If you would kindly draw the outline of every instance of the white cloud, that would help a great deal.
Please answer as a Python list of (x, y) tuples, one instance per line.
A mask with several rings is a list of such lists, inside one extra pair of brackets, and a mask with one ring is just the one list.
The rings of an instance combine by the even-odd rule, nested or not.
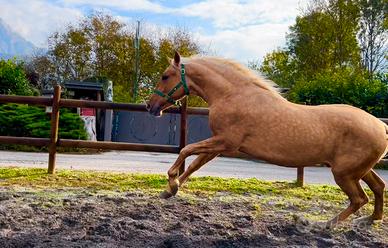
[(294, 22), (294, 20), (301, 8), (305, 7), (309, 0), (249, 0), (245, 1), (237, 0), (207, 0), (192, 4), (176, 9), (168, 10), (176, 15), (196, 17), (205, 20), (209, 20), (216, 30), (214, 33), (202, 32), (203, 28), (199, 27), (196, 34), (199, 38), (201, 43), (205, 48), (209, 47), (216, 55), (236, 59), (244, 63), (250, 60), (262, 60), (265, 55), (275, 49), (284, 46), (285, 42), (285, 36), (289, 26)]
[(7, 1), (9, 0), (0, 0), (0, 17), (14, 30), (22, 36), (36, 45), (45, 48), (48, 35), (57, 30), (64, 25), (79, 19), (83, 14), (78, 10), (70, 8), (57, 6), (46, 1), (32, 0), (27, 1), (19, 0)]
[(172, 12), (180, 15), (197, 17), (211, 21), (215, 27), (223, 29), (232, 28), (236, 28), (247, 25), (266, 23), (282, 23), (287, 22), (295, 17), (297, 13), (299, 4), (304, 4), (308, 0), (259, 0), (261, 1), (253, 0), (246, 1), (230, 0), (206, 0), (183, 7), (179, 9), (171, 10)]
[(201, 18), (206, 20), (210, 20), (215, 27), (223, 29), (240, 27), (246, 25), (266, 23), (283, 23), (295, 17), (297, 13), (299, 5), (304, 4), (310, 0), (248, 0), (244, 1), (238, 0), (207, 0), (194, 3), (177, 8), (169, 8), (155, 2), (147, 0), (112, 0), (108, 1), (104, 0), (61, 0), (65, 5), (74, 7), (78, 6), (87, 5), (96, 8), (111, 8), (123, 11), (145, 11), (153, 13), (172, 14), (171, 19), (175, 15), (195, 17)]
[(245, 63), (249, 60), (253, 60), (262, 59), (265, 55), (267, 53), (283, 45), (285, 41), (285, 34), (288, 29), (288, 24), (262, 24), (258, 25), (251, 25), (232, 30), (222, 30), (210, 35), (204, 35), (197, 33), (200, 39), (200, 42), (206, 47), (210, 45), (211, 49), (215, 50), (216, 55), (228, 58), (236, 59), (241, 62)]
[(246, 62), (249, 60), (261, 60), (269, 52), (285, 44), (285, 36), (289, 26), (292, 24), (301, 7), (305, 6), (309, 0), (250, 0), (246, 1), (230, 0), (206, 0), (176, 9), (173, 12), (179, 15), (197, 17), (211, 22), (216, 29), (215, 33), (207, 34), (200, 31), (196, 33), (204, 47), (208, 47), (220, 56), (236, 59), (242, 62)]
[(65, 5), (74, 6), (87, 5), (96, 7), (115, 8), (117, 9), (131, 11), (131, 10), (142, 11), (147, 11), (155, 13), (162, 13), (167, 11), (167, 8), (164, 7), (156, 3), (146, 0), (108, 0), (110, 1), (104, 0), (62, 0), (62, 1)]

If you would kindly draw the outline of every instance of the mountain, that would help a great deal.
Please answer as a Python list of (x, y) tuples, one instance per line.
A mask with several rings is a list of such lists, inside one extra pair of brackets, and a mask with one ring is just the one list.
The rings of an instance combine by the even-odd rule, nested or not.
[(14, 31), (0, 18), (0, 58), (10, 58), (16, 56), (23, 56), (30, 55), (35, 48), (36, 50), (36, 47), (30, 42), (25, 39), (20, 35)]

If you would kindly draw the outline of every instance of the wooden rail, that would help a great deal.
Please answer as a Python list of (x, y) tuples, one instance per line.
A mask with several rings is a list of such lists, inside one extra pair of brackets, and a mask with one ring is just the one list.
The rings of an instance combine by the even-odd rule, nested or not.
[[(146, 106), (142, 104), (130, 104), (120, 103), (102, 102), (86, 100), (60, 99), (59, 103), (59, 107), (67, 107), (71, 108), (84, 107), (102, 109), (111, 109), (129, 111), (133, 111), (146, 112)], [(0, 103), (14, 103), (35, 105), (42, 106), (52, 106), (53, 102), (53, 98), (43, 97), (20, 96), (16, 96), (0, 95)], [(208, 115), (209, 111), (207, 108), (193, 108), (187, 107), (187, 114), (202, 115)], [(181, 114), (181, 109), (176, 107), (172, 107), (164, 111), (166, 113), (174, 113)]]
[(79, 140), (65, 139), (59, 139), (57, 143), (59, 147), (66, 147), (89, 148), (95, 149), (122, 150), (141, 151), (156, 152), (175, 153), (179, 153), (180, 148), (176, 146), (166, 145), (142, 144), (120, 142), (94, 141)]

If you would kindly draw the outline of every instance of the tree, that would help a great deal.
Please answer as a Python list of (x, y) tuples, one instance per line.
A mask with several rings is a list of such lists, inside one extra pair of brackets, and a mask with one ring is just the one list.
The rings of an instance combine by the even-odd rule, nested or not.
[(360, 30), (358, 34), (358, 37), (361, 49), (362, 65), (369, 73), (371, 75), (376, 72), (386, 69), (387, 64), (388, 42), (388, 15), (388, 0), (359, 0), (360, 12), (361, 12), (360, 21)]
[(306, 78), (312, 78), (314, 74), (328, 69), (333, 67), (334, 59), (333, 53), (334, 47), (334, 42), (332, 39), (333, 34), (328, 34), (326, 31), (332, 29), (331, 25), (330, 18), (327, 14), (319, 12), (314, 12), (305, 16), (296, 18), (296, 23), (290, 27), (290, 32), (287, 36), (287, 49), (294, 62), (297, 67), (298, 72), (298, 76), (302, 76)]
[[(364, 109), (375, 115), (383, 116), (388, 114), (388, 92), (384, 68), (387, 58), (386, 42), (387, 36), (387, 0), (319, 0), (310, 2), (310, 6), (297, 18), (295, 24), (290, 27), (288, 35), (286, 36), (287, 46), (272, 52), (266, 55), (260, 69), (266, 76), (282, 86), (291, 88), (288, 97), (291, 101), (308, 104), (347, 103)], [(385, 62), (382, 61), (385, 54)]]
[(294, 81), (295, 65), (289, 53), (285, 51), (279, 49), (266, 55), (263, 62), (262, 62), (261, 66), (255, 65), (255, 63), (251, 62), (247, 65), (252, 69), (257, 70), (262, 72), (267, 78), (273, 81), (277, 84), (282, 87), (288, 88), (292, 86), (295, 82)]
[(308, 8), (303, 11), (302, 15), (297, 17), (294, 25), (289, 28), (289, 32), (286, 36), (286, 46), (273, 51), (265, 56), (262, 65), (258, 68), (266, 76), (283, 87), (291, 87), (295, 82), (303, 80), (308, 81), (313, 79), (318, 75), (322, 73), (333, 73), (348, 68), (352, 68), (361, 73), (360, 50), (356, 35), (358, 31), (359, 9), (356, 0), (320, 0), (318, 1), (312, 1)]
[(23, 64), (17, 62), (13, 60), (0, 60), (0, 94), (28, 95), (32, 95), (36, 92), (32, 86), (30, 85), (25, 73), (23, 69)]
[(315, 75), (324, 71), (334, 71), (348, 67), (358, 68), (360, 63), (359, 47), (357, 43), (356, 34), (358, 30), (358, 21), (359, 11), (355, 1), (337, 0), (330, 0), (326, 1), (315, 1), (305, 15), (301, 17), (297, 17), (295, 25), (290, 27), (290, 32), (287, 37), (287, 49), (295, 60), (299, 76), (303, 76), (307, 80), (314, 78)]
[(166, 57), (171, 55), (175, 49), (185, 56), (189, 56), (200, 52), (200, 48), (189, 33), (182, 29), (171, 29), (168, 35), (159, 35), (148, 33), (143, 36), (140, 41), (140, 82), (137, 99), (132, 99), (134, 87), (134, 65), (135, 61), (134, 36), (127, 25), (115, 19), (111, 16), (100, 13), (96, 13), (82, 20), (76, 25), (68, 26), (64, 32), (56, 32), (49, 39), (49, 50), (47, 54), (35, 57), (32, 63), (43, 79), (60, 82), (67, 80), (83, 80), (87, 78), (107, 78), (113, 82), (114, 94), (114, 101), (125, 102), (140, 102), (147, 97), (159, 78), (159, 73), (167, 67), (167, 61)]

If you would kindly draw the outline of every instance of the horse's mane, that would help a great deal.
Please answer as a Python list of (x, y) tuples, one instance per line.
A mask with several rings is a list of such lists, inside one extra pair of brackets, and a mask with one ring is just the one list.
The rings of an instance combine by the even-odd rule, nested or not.
[(277, 86), (273, 81), (266, 79), (257, 73), (245, 66), (233, 60), (216, 57), (200, 56), (195, 56), (187, 58), (183, 58), (183, 62), (186, 63), (191, 61), (200, 62), (198, 63), (204, 62), (208, 62), (219, 65), (230, 67), (236, 71), (236, 72), (241, 74), (245, 77), (251, 82), (263, 89), (268, 90), (277, 94), (280, 96), (279, 90), (280, 89), (275, 86)]

